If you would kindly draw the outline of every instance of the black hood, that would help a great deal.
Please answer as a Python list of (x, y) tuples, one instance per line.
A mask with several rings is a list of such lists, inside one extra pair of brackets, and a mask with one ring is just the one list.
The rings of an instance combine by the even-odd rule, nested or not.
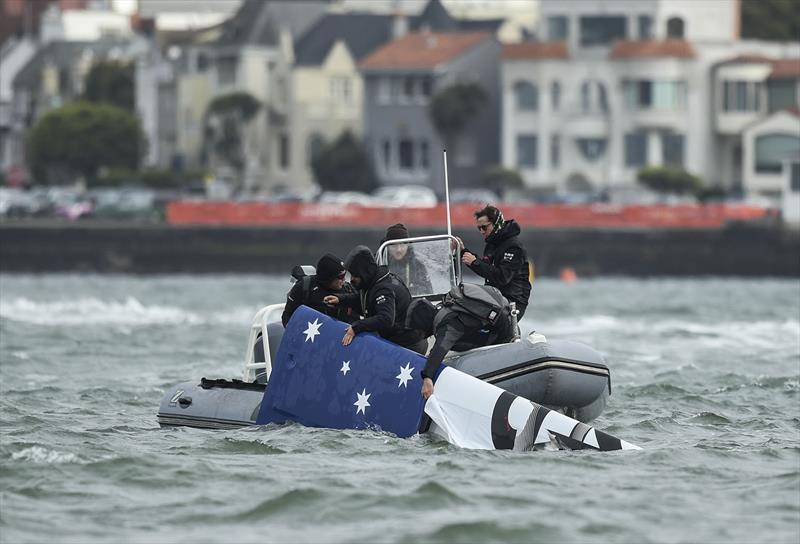
[(432, 334), (433, 330), (434, 321), (437, 311), (431, 302), (423, 298), (412, 301), (407, 310), (405, 324), (406, 329), (413, 329), (422, 331), (426, 335)]
[(501, 228), (493, 231), (486, 239), (486, 243), (496, 243), (509, 238), (517, 236), (521, 233), (521, 229), (514, 219), (511, 219), (504, 222)]
[(350, 252), (345, 261), (345, 266), (347, 270), (351, 275), (361, 278), (362, 282), (361, 289), (365, 289), (373, 283), (378, 270), (378, 266), (370, 249), (365, 246), (357, 246)]

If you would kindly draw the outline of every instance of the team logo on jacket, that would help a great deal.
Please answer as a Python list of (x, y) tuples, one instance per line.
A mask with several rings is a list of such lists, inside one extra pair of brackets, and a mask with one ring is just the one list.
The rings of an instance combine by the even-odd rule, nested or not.
[(376, 305), (384, 303), (386, 300), (386, 299), (385, 295), (381, 295), (376, 298)]
[(512, 252), (505, 252), (503, 256), (503, 261), (510, 261), (513, 259), (514, 255), (514, 253)]

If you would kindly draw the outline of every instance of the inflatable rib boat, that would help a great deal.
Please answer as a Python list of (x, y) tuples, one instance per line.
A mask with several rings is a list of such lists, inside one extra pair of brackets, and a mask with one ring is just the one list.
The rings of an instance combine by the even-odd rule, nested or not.
[[(565, 340), (548, 341), (545, 336), (537, 332), (531, 332), (514, 342), (450, 354), (444, 361), (446, 365), (498, 387), (508, 392), (585, 423), (592, 421), (602, 413), (611, 392), (610, 372), (601, 354), (584, 344)], [(206, 379), (185, 381), (169, 388), (161, 401), (157, 417), (161, 426), (186, 426), (202, 428), (230, 428), (255, 425), (268, 388), (271, 371), (284, 335), (284, 328), (280, 319), (284, 304), (273, 304), (259, 310), (253, 320), (248, 340), (242, 379)], [(438, 300), (454, 286), (461, 282), (460, 263), (450, 250), (454, 237), (439, 235), (388, 241), (379, 248), (378, 262), (393, 268), (388, 248), (394, 245), (413, 246), (416, 257), (424, 264), (430, 279), (429, 292), (412, 292), (412, 296)]]

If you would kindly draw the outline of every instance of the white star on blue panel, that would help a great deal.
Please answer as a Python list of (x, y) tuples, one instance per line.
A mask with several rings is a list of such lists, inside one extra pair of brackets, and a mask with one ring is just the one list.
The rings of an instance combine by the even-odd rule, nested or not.
[(371, 394), (367, 394), (364, 388), (361, 393), (357, 393), (357, 400), (354, 404), (357, 408), (356, 414), (360, 412), (365, 414), (365, 408), (371, 406), (368, 400)]
[(318, 322), (318, 319), (315, 319), (314, 323), (308, 322), (308, 326), (306, 330), (302, 332), (306, 335), (306, 342), (310, 340), (313, 343), (315, 336), (321, 334), (319, 330), (322, 324)]
[(347, 372), (351, 371), (350, 370), (350, 361), (343, 361), (342, 367), (339, 372), (342, 372), (343, 376), (346, 376)]
[(395, 377), (399, 380), (398, 389), (401, 385), (407, 388), (407, 382), (413, 379), (412, 373), (414, 368), (410, 367), (410, 362), (408, 362), (405, 367), (400, 367), (400, 374)]

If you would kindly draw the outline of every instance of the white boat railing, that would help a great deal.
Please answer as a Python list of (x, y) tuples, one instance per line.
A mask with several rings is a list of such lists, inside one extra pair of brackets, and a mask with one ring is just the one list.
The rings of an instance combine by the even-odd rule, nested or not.
[[(255, 382), (259, 370), (263, 369), (268, 381), (271, 371), (271, 357), (267, 327), (270, 322), (277, 320), (279, 321), (284, 308), (284, 303), (267, 305), (260, 309), (254, 316), (251, 326), (245, 358), (243, 378), (244, 382)], [(261, 334), (264, 356), (265, 360), (262, 362), (255, 362), (255, 346), (259, 333)]]

